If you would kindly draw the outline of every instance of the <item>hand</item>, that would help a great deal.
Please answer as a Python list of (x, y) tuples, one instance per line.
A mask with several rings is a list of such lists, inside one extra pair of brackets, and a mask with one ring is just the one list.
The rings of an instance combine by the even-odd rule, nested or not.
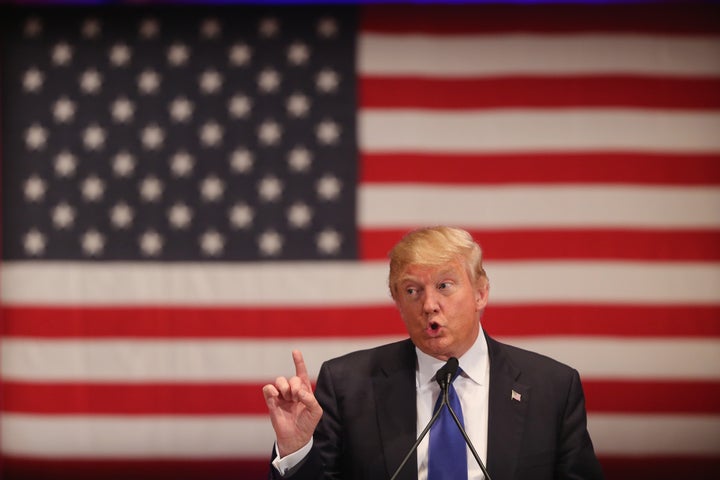
[(288, 380), (284, 377), (278, 377), (273, 384), (268, 384), (263, 387), (263, 393), (269, 412), (272, 425), (276, 435), (279, 456), (283, 457), (300, 449), (309, 442), (321, 417), (323, 412), (312, 391), (312, 387), (301, 351), (295, 350), (292, 353), (296, 374)]

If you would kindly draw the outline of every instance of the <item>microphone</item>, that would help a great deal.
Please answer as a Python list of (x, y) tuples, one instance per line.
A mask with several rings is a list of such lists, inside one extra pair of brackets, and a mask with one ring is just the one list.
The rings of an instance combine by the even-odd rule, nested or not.
[(437, 420), (444, 406), (450, 406), (447, 402), (447, 390), (451, 380), (458, 368), (458, 361), (456, 357), (451, 357), (446, 364), (441, 367), (436, 374), (436, 380), (440, 384), (442, 391), (442, 398), (440, 406), (436, 410), (428, 424), (423, 430), (409, 451), (395, 471), (390, 480), (395, 480), (412, 455), (417, 449), (423, 439)]
[(440, 386), (443, 397), (441, 408), (438, 408), (438, 413), (441, 409), (442, 405), (446, 405), (455, 423), (459, 429), (467, 445), (471, 451), (486, 480), (491, 480), (486, 468), (466, 432), (456, 413), (453, 409), (448, 400), (448, 393), (449, 385), (456, 373), (459, 365), (457, 358), (451, 357), (448, 362), (437, 372), (436, 379)]

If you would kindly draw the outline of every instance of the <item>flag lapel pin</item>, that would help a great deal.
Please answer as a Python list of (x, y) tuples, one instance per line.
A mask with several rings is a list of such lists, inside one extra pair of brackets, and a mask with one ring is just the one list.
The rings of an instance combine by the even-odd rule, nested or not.
[(512, 390), (511, 393), (511, 399), (520, 402), (521, 400), (521, 394), (517, 392), (514, 390)]

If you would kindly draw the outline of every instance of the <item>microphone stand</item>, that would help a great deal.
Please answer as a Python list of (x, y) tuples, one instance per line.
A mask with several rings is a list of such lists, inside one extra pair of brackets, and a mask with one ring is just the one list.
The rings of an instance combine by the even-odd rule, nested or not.
[(402, 469), (416, 450), (423, 439), (427, 434), (439, 416), (444, 406), (450, 407), (447, 403), (447, 386), (444, 390), (444, 393), (441, 405), (436, 411), (430, 421), (415, 442), (391, 478), (391, 480), (395, 480), (399, 474)]
[(446, 387), (443, 391), (443, 399), (442, 404), (447, 406), (448, 409), (451, 414), (453, 419), (463, 436), (467, 445), (470, 449), (483, 474), (484, 474), (485, 480), (491, 480), (486, 468), (469, 438), (459, 419), (449, 403), (447, 399), (448, 394), (448, 390)]

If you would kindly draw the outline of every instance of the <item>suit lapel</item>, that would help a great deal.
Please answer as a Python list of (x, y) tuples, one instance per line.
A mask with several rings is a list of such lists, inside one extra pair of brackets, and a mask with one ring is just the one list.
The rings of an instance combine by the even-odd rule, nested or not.
[[(378, 418), (378, 426), (385, 456), (386, 467), (389, 477), (394, 473), (415, 441), (416, 435), (416, 405), (415, 366), (416, 360), (413, 344), (408, 340), (399, 344), (400, 355), (397, 351), (380, 359), (373, 373), (373, 385)], [(414, 454), (404, 467), (398, 478), (408, 480), (417, 478), (417, 460)]]
[(487, 469), (494, 480), (509, 480), (513, 478), (524, 429), (528, 403), (530, 399), (530, 388), (517, 382), (520, 372), (509, 360), (504, 353), (501, 344), (486, 336), (488, 345), (490, 365), (489, 409)]

